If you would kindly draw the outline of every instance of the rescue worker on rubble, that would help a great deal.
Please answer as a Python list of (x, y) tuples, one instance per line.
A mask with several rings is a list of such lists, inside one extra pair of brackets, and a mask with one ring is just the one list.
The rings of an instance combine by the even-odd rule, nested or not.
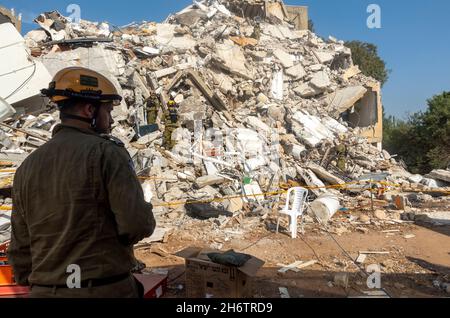
[(259, 41), (261, 36), (261, 23), (260, 19), (256, 19), (253, 33), (251, 37)]
[(174, 99), (174, 96), (171, 96), (167, 104), (167, 111), (165, 111), (165, 127), (163, 139), (163, 145), (167, 150), (171, 150), (174, 147), (175, 143), (172, 138), (172, 133), (173, 135), (174, 130), (178, 128), (178, 106)]
[(339, 142), (335, 148), (336, 155), (337, 161), (337, 166), (340, 170), (345, 172), (346, 170), (347, 162), (347, 158), (348, 154), (347, 147), (345, 144), (345, 136), (340, 134), (339, 138)]
[(154, 93), (153, 92), (147, 101), (147, 105), (146, 109), (147, 113), (147, 123), (150, 125), (156, 124), (158, 113), (159, 110), (161, 105), (158, 96)]
[(134, 244), (151, 235), (155, 228), (155, 220), (152, 211), (152, 205), (144, 200), (143, 192), (133, 167), (133, 162), (121, 141), (109, 135), (113, 121), (111, 114), (114, 106), (119, 105), (122, 98), (110, 80), (98, 73), (81, 67), (70, 67), (57, 73), (47, 89), (41, 91), (59, 107), (61, 123), (54, 128), (52, 139), (29, 156), (15, 174), (13, 193), (12, 235), (8, 254), (17, 284), (31, 287), (31, 297), (46, 298), (134, 298), (142, 296), (142, 286), (132, 277), (131, 270), (136, 264), (132, 248)]

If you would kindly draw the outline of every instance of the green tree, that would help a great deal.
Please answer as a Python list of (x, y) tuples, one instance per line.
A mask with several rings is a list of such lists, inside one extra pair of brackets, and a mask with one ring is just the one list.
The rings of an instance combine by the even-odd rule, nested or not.
[(352, 56), (354, 64), (358, 65), (364, 75), (372, 77), (380, 82), (382, 86), (387, 82), (389, 78), (389, 74), (391, 71), (386, 68), (386, 64), (384, 60), (382, 60), (378, 54), (378, 49), (376, 45), (359, 41), (350, 41), (345, 44), (352, 52)]
[(428, 109), (424, 112), (420, 112), (412, 115), (405, 121), (399, 120), (391, 116), (384, 116), (384, 148), (393, 154), (398, 154), (399, 158), (403, 160), (411, 172), (425, 174), (434, 169), (446, 169), (450, 164), (450, 92), (445, 92), (428, 100)]

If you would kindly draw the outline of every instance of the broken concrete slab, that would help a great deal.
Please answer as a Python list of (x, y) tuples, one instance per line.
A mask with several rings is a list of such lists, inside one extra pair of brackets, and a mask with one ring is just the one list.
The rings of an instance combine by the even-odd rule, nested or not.
[(344, 81), (347, 81), (353, 77), (361, 73), (359, 66), (355, 65), (345, 71), (342, 77)]
[(320, 90), (324, 90), (328, 88), (331, 84), (331, 83), (330, 79), (328, 75), (325, 71), (320, 71), (315, 74), (311, 80), (310, 84), (316, 88)]
[(293, 77), (296, 81), (297, 80), (304, 78), (307, 74), (304, 68), (301, 64), (298, 64), (285, 70), (285, 73), (289, 76)]
[(164, 24), (157, 24), (157, 34), (155, 37), (155, 41), (160, 45), (167, 48), (171, 48), (181, 50), (189, 50), (194, 48), (197, 43), (192, 37), (188, 35), (184, 36), (176, 36), (176, 30), (179, 26), (172, 24), (162, 23)]
[(11, 23), (0, 24), (0, 37), (2, 44), (2, 48), (0, 51), (0, 60), (3, 61), (0, 65), (1, 82), (0, 89), (0, 96), (13, 107), (15, 103), (31, 98), (37, 98), (37, 104), (42, 105), (44, 101), (40, 94), (40, 90), (48, 85), (52, 78), (45, 66), (39, 61), (31, 58), (24, 43), (24, 39), (17, 30)]
[(0, 121), (2, 121), (15, 114), (16, 112), (14, 108), (2, 98), (0, 96)]
[(352, 107), (358, 101), (367, 93), (367, 89), (363, 86), (350, 86), (339, 90), (332, 94), (328, 95), (327, 100), (330, 110), (334, 111), (335, 115), (338, 115), (344, 112), (348, 109)]
[(322, 180), (326, 182), (331, 185), (344, 185), (345, 181), (335, 176), (329, 172), (324, 168), (316, 164), (312, 163), (308, 164), (307, 168), (311, 170)]
[(247, 116), (246, 122), (253, 128), (257, 131), (261, 131), (267, 134), (269, 134), (272, 130), (268, 125), (263, 122), (258, 118), (253, 116), (249, 116), (248, 118)]
[(334, 60), (334, 53), (326, 51), (322, 51), (314, 50), (313, 52), (316, 57), (321, 64), (326, 64)]
[(243, 77), (251, 80), (252, 76), (246, 66), (247, 62), (243, 52), (240, 47), (236, 45), (231, 41), (228, 40), (223, 43), (216, 46), (216, 53), (219, 58), (223, 61), (223, 64), (220, 64), (221, 67), (230, 72)]
[(199, 189), (203, 188), (209, 185), (209, 186), (221, 184), (225, 182), (227, 180), (224, 178), (219, 176), (211, 175), (206, 175), (208, 176), (203, 176), (196, 179), (195, 184), (195, 186)]
[(291, 55), (285, 52), (284, 50), (280, 49), (276, 49), (273, 53), (276, 58), (280, 61), (284, 68), (289, 68), (293, 66), (294, 66), (294, 56)]
[(317, 88), (313, 86), (308, 83), (304, 83), (294, 88), (293, 91), (299, 95), (304, 98), (308, 98), (316, 96), (323, 93), (323, 90)]
[(302, 34), (294, 32), (293, 32), (287, 27), (283, 25), (274, 25), (266, 23), (262, 24), (262, 32), (267, 35), (274, 37), (275, 37), (281, 40), (290, 39), (294, 40), (302, 37)]
[(442, 181), (449, 183), (450, 183), (450, 171), (448, 170), (442, 170), (436, 169), (438, 170), (433, 170), (432, 172), (425, 176), (425, 177)]
[(177, 22), (178, 23), (182, 25), (191, 26), (192, 26), (199, 22), (202, 18), (206, 18), (207, 17), (206, 13), (201, 10), (195, 9), (192, 9), (188, 10), (184, 10), (184, 12), (181, 12), (177, 14), (175, 18)]

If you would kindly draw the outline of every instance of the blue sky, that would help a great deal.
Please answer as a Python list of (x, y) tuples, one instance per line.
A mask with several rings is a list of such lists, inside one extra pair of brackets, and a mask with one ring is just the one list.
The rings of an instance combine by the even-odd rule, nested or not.
[[(389, 82), (383, 87), (383, 101), (387, 113), (401, 117), (407, 114), (426, 109), (426, 100), (434, 95), (450, 89), (450, 20), (448, 16), (450, 9), (450, 1), (446, 0), (340, 0), (285, 0), (285, 4), (306, 5), (310, 7), (310, 16), (314, 21), (316, 32), (325, 37), (331, 35), (344, 40), (359, 40), (373, 43), (378, 46), (380, 54), (392, 71)], [(116, 25), (123, 25), (133, 21), (161, 21), (171, 13), (180, 10), (193, 2), (189, 0), (113, 1), (95, 0), (73, 0), (69, 1), (43, 0), (38, 1), (22, 0), (0, 0), (0, 5), (15, 9), (23, 14), (25, 22), (23, 30), (30, 30), (36, 27), (29, 22), (40, 12), (56, 9), (65, 15), (67, 6), (71, 3), (77, 3), (81, 8), (82, 19), (96, 21), (107, 21)], [(377, 3), (381, 8), (382, 29), (368, 29), (366, 23), (368, 15), (367, 6), (372, 3)]]

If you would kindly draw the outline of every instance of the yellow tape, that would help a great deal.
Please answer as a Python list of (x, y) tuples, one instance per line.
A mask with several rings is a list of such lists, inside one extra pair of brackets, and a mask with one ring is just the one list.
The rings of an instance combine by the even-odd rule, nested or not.
[[(287, 193), (289, 190), (282, 190), (280, 191), (269, 192), (265, 192), (258, 194), (246, 195), (242, 195), (226, 196), (221, 198), (217, 198), (201, 200), (191, 200), (177, 201), (159, 204), (155, 204), (154, 207), (167, 207), (190, 204), (203, 204), (216, 202), (220, 202), (231, 199), (240, 198), (249, 198), (263, 196), (274, 196)], [(331, 185), (325, 186), (319, 186), (313, 187), (309, 186), (305, 186), (299, 185), (302, 187), (309, 190), (324, 189), (330, 189), (332, 188), (344, 190), (361, 190), (361, 188), (351, 188), (347, 186), (351, 185), (360, 184), (365, 184), (360, 181), (355, 181), (342, 184)], [(404, 189), (400, 186), (402, 185), (382, 181), (380, 182), (371, 182), (371, 184), (378, 184)], [(443, 191), (435, 190), (435, 192), (443, 193), (449, 195), (450, 195), (450, 191)], [(142, 177), (139, 179), (155, 179), (154, 177)], [(372, 192), (377, 192), (379, 189), (366, 189)], [(406, 190), (404, 192), (424, 192), (422, 191)], [(434, 192), (432, 190), (425, 192)], [(158, 180), (163, 178), (155, 178)], [(174, 180), (172, 179), (165, 179), (168, 180)], [(368, 181), (364, 183), (368, 183)]]

